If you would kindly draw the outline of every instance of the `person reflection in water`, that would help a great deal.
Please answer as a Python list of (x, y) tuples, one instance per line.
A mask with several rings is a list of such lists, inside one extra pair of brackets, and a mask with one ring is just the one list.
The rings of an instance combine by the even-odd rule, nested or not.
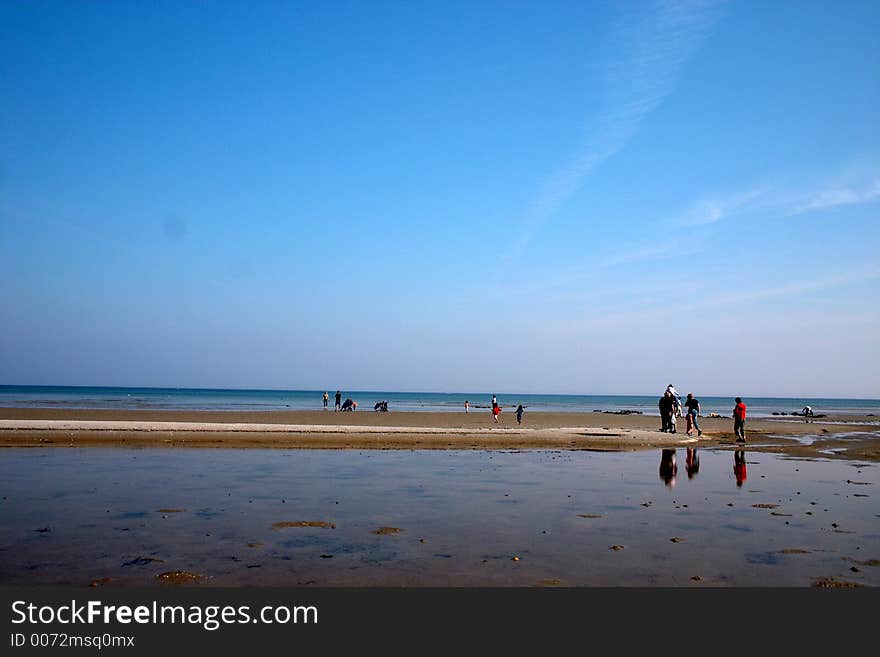
[(667, 487), (671, 488), (675, 486), (675, 478), (677, 474), (676, 453), (676, 449), (663, 449), (661, 455), (661, 460), (659, 470), (659, 477), (663, 480)]
[(741, 450), (737, 450), (734, 454), (734, 464), (733, 468), (736, 479), (737, 487), (741, 487), (746, 479), (747, 475), (745, 452)]
[(699, 456), (696, 448), (687, 448), (686, 463), (686, 471), (689, 479), (692, 479), (699, 471), (700, 465)]

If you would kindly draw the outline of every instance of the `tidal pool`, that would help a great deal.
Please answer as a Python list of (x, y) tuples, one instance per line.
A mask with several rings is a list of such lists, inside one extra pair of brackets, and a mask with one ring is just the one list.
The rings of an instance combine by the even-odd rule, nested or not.
[[(612, 453), (576, 451), (412, 451), (148, 449), (54, 449), (0, 449), (0, 584), (157, 585), (170, 580), (217, 586), (586, 586), (807, 586), (827, 579), (864, 585), (880, 585), (880, 468), (873, 464), (829, 459), (799, 459), (749, 451), (697, 450), (698, 463), (686, 449)], [(200, 576), (197, 581), (158, 576), (177, 570)]]

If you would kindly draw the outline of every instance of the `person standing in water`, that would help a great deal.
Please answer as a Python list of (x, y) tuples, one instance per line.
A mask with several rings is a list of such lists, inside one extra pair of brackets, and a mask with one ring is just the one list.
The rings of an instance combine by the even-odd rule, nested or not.
[(469, 401), (465, 399), (464, 406), (466, 414), (470, 413), (469, 412)]
[(335, 394), (335, 411), (341, 411), (342, 397), (341, 391), (337, 390)]
[(324, 391), (323, 396), (323, 406), (324, 410), (328, 410), (329, 395), (327, 391)]
[(520, 404), (519, 404), (516, 410), (516, 414), (517, 424), (520, 425), (522, 424), (522, 419), (524, 411), (524, 407)]

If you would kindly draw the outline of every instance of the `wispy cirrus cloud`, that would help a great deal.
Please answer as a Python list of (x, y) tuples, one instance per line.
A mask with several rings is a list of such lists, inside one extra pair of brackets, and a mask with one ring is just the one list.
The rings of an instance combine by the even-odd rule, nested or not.
[(605, 161), (621, 150), (636, 132), (644, 118), (661, 104), (673, 90), (683, 66), (698, 48), (719, 18), (722, 0), (690, 0), (668, 1), (661, 0), (641, 9), (637, 15), (624, 17), (612, 32), (607, 45), (611, 52), (620, 54), (616, 60), (607, 64), (604, 72), (603, 109), (588, 131), (578, 152), (568, 161), (547, 177), (540, 191), (523, 218), (518, 239), (514, 244), (511, 255), (519, 255), (540, 230), (584, 184), (587, 177)]
[(690, 227), (710, 225), (730, 218), (758, 212), (769, 213), (782, 217), (787, 217), (844, 206), (866, 204), (880, 200), (880, 175), (874, 170), (870, 175), (857, 177), (852, 175), (838, 176), (836, 183), (813, 184), (811, 189), (792, 190), (791, 185), (769, 184), (753, 187), (742, 192), (710, 197), (699, 198), (689, 203), (686, 208), (671, 220), (671, 224), (681, 227)]
[(831, 187), (820, 190), (810, 195), (790, 210), (789, 215), (796, 215), (818, 210), (834, 208), (834, 207), (869, 203), (880, 199), (880, 176), (858, 185), (848, 185)]
[(692, 202), (675, 223), (681, 227), (708, 225), (719, 221), (741, 212), (751, 211), (763, 203), (766, 204), (771, 191), (771, 187), (759, 187), (737, 194), (712, 198), (702, 198)]

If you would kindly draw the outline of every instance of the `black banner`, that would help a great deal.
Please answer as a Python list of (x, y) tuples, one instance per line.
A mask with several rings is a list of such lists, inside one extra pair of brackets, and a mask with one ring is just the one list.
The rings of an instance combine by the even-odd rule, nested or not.
[(1, 588), (3, 626), (2, 653), (12, 655), (55, 650), (100, 653), (108, 650), (120, 654), (182, 654), (197, 650), (326, 650), (349, 643), (392, 653), (478, 645), (516, 648), (525, 645), (581, 645), (585, 650), (597, 641), (621, 648), (660, 649), (706, 641), (702, 646), (764, 647), (770, 642), (786, 648), (838, 647), (870, 632), (869, 616), (879, 599), (875, 590), (753, 589), (571, 589), (567, 588), (423, 589), (286, 589), (139, 589)]

